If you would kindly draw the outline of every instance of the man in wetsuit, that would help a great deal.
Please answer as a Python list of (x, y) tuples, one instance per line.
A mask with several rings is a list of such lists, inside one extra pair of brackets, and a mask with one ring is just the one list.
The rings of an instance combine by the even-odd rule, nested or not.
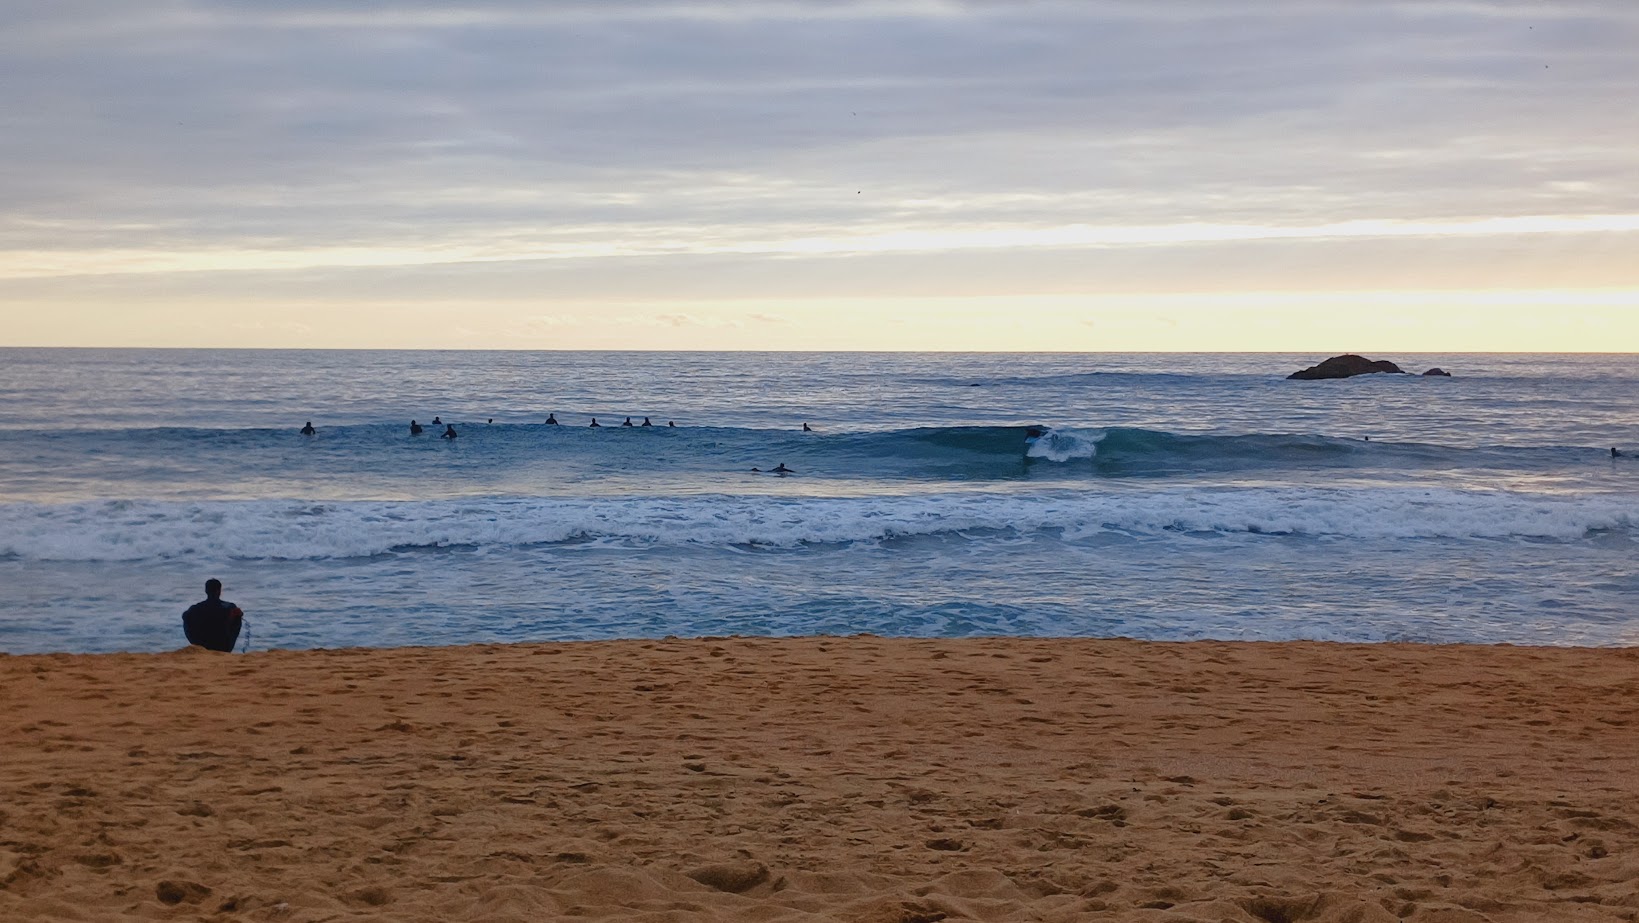
[(186, 638), (191, 644), (222, 652), (232, 652), (243, 624), (243, 612), (236, 605), (220, 598), (222, 585), (219, 580), (212, 578), (205, 583), (207, 599), (192, 606), (182, 615)]
[(306, 436), (312, 436), (316, 434), (316, 430), (309, 420), (300, 431), (300, 434)]

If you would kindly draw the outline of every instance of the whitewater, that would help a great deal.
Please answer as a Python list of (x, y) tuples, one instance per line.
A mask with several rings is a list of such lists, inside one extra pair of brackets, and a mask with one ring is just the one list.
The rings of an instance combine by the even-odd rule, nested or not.
[(180, 646), (180, 614), (212, 575), (248, 614), (253, 649), (744, 634), (1019, 635), (1629, 645), (1639, 642), (1639, 364), (1630, 356), (1383, 355), (1414, 371), (1438, 365), (1454, 378), (1378, 375), (1317, 383), (1284, 379), (1324, 355), (820, 354), (0, 349), (0, 652), (164, 650)]

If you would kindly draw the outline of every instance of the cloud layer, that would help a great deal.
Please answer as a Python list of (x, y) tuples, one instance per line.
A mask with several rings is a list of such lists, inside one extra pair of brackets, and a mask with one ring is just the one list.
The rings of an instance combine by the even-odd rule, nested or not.
[[(905, 271), (929, 271), (956, 292), (1026, 275), (1023, 251), (1094, 249), (1225, 244), (1278, 267), (1314, 257), (1334, 269), (1330, 285), (1355, 288), (1395, 271), (1373, 239), (1424, 235), (1462, 261), (1473, 288), (1524, 248), (1541, 258), (1541, 283), (1563, 284), (1551, 237), (1574, 255), (1639, 240), (1632, 152), (1639, 147), (1639, 6), (1625, 0), (1350, 2), (1327, 0), (705, 2), (235, 2), (20, 0), (0, 9), (0, 78), (9, 91), (0, 134), (0, 311), (36, 311), (55, 300), (85, 305), (107, 297), (92, 275), (159, 274), (182, 299), (232, 293), (222, 274), (274, 273), (309, 299), (336, 298), (358, 284), (326, 273), (367, 273), (385, 289), (414, 289), (404, 273), (439, 266), (440, 288), (594, 299), (599, 283), (659, 298), (701, 264), (725, 269), (720, 297), (799, 297), (756, 268), (772, 260), (876, 259), (905, 252)], [(1601, 285), (1639, 285), (1639, 277), (1593, 261)], [(1176, 290), (1178, 264), (1148, 280), (1152, 291)], [(1066, 283), (1039, 276), (1021, 294), (1055, 291)], [(1258, 285), (1281, 287), (1275, 267)]]

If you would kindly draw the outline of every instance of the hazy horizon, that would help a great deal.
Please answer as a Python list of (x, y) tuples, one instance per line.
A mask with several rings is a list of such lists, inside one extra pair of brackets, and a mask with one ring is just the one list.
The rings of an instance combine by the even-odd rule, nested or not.
[(1639, 353), (1639, 183), (1631, 163), (1639, 141), (1639, 6), (1619, 0), (1170, 0), (1049, 0), (1021, 5), (969, 0), (559, 3), (299, 0), (165, 0), (130, 8), (80, 0), (22, 0), (0, 12), (0, 50), (11, 96), (0, 145), (0, 346), (1171, 352), (1483, 352)]

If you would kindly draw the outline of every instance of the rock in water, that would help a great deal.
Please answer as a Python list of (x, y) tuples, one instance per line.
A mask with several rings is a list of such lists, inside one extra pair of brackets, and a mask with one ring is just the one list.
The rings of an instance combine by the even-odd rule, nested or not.
[(1345, 378), (1363, 374), (1380, 373), (1404, 373), (1397, 365), (1387, 360), (1373, 361), (1354, 354), (1346, 354), (1328, 359), (1315, 366), (1289, 375), (1288, 380), (1309, 380)]
[(1437, 377), (1451, 377), (1451, 373), (1447, 372), (1440, 368), (1436, 367), (1428, 370), (1421, 374), (1426, 377), (1432, 376)]

